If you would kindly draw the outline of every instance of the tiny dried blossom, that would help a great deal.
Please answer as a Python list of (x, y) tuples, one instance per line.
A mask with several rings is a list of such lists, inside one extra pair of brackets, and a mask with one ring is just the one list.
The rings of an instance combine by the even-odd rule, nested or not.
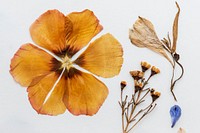
[(177, 105), (175, 105), (171, 107), (170, 112), (171, 120), (172, 124), (171, 127), (173, 128), (174, 127), (176, 123), (179, 119), (181, 116), (181, 108)]
[(151, 66), (149, 63), (145, 62), (142, 61), (141, 63), (142, 71), (144, 72), (150, 68)]
[(152, 88), (151, 91), (152, 102), (153, 102), (159, 98), (161, 94), (160, 92), (154, 91), (156, 90)]
[(130, 75), (136, 80), (142, 79), (144, 75), (144, 72), (140, 71), (130, 71)]
[[(93, 74), (106, 78), (112, 77), (119, 74), (123, 61), (122, 55), (124, 54), (120, 43), (109, 33), (103, 35), (90, 44), (89, 43), (93, 37), (97, 35), (103, 28), (100, 24), (99, 21), (92, 11), (86, 9), (81, 12), (73, 12), (65, 16), (64, 14), (57, 10), (49, 10), (40, 16), (30, 27), (30, 33), (33, 41), (42, 48), (47, 50), (52, 54), (50, 54), (38, 47), (30, 43), (22, 45), (11, 60), (10, 72), (14, 79), (23, 86), (28, 87), (27, 89), (29, 100), (32, 106), (39, 114), (52, 115), (58, 115), (63, 113), (67, 110), (74, 115), (92, 115), (96, 114), (108, 95), (108, 89), (105, 84), (92, 75)], [(87, 48), (75, 61), (71, 61), (72, 57), (80, 50), (88, 44), (90, 45)], [(74, 66), (77, 65), (91, 72), (91, 74), (83, 72)]]
[(152, 66), (151, 70), (151, 74), (154, 75), (160, 73), (160, 71), (157, 67), (153, 66)]
[(126, 86), (127, 85), (126, 81), (121, 81), (120, 86), (121, 84), (121, 89), (123, 90)]
[(135, 93), (142, 89), (143, 85), (142, 83), (137, 80), (134, 80), (135, 92)]

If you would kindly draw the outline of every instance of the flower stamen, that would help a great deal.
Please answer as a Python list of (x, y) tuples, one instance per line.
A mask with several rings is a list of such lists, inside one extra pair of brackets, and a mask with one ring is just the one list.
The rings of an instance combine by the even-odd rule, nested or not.
[(65, 56), (62, 60), (62, 64), (60, 68), (60, 69), (65, 68), (67, 70), (68, 70), (72, 67), (72, 63), (69, 57), (67, 56)]

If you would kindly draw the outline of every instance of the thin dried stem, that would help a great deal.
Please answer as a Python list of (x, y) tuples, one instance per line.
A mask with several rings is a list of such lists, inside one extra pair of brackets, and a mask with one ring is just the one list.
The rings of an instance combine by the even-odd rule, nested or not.
[(176, 63), (174, 58), (173, 57), (173, 56), (172, 52), (171, 55), (173, 59), (173, 61), (174, 64), (172, 73), (171, 84), (170, 88), (172, 95), (173, 96), (175, 101), (177, 101), (176, 97), (173, 91), (174, 85), (173, 86), (174, 82), (175, 70)]
[[(133, 124), (131, 128), (127, 130), (127, 132), (126, 133), (129, 133), (142, 119), (143, 118), (148, 114), (156, 107), (156, 104), (154, 106), (152, 105), (153, 103), (150, 104), (150, 106), (148, 106), (148, 108), (146, 108), (145, 110), (148, 109), (146, 112), (144, 112), (144, 114), (138, 120), (134, 125)], [(143, 109), (141, 112), (144, 111)], [(154, 107), (152, 108), (152, 107)]]
[[(124, 109), (122, 111), (122, 128), (124, 131)], [(123, 98), (123, 89), (121, 92), (121, 107), (124, 108), (124, 107), (122, 98), (123, 100), (122, 96)]]
[(143, 101), (143, 100), (147, 95), (150, 91), (150, 89), (148, 89), (148, 91), (143, 95), (138, 103), (142, 103), (140, 102)]
[(182, 78), (184, 74), (184, 69), (182, 65), (177, 61), (176, 62), (179, 66), (181, 69), (181, 75), (174, 81), (173, 86), (174, 86), (176, 82)]
[[(173, 91), (174, 89), (174, 85), (175, 87), (176, 82), (182, 78), (184, 74), (184, 69), (182, 65), (178, 62), (179, 61), (174, 59), (175, 64), (179, 64), (178, 65), (181, 69), (181, 74), (178, 78), (174, 80), (174, 75), (175, 67), (173, 67), (173, 73), (171, 81), (171, 88), (170, 89), (175, 101), (177, 101), (176, 97)], [(173, 56), (173, 55), (172, 54), (172, 56)]]

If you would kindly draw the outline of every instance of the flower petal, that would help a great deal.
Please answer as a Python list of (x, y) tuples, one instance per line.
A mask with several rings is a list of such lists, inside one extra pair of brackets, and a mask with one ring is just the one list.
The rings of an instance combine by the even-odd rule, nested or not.
[(129, 32), (129, 37), (131, 41), (131, 43), (138, 47), (142, 47), (141, 48), (145, 47), (157, 53), (158, 53), (163, 56), (173, 65), (172, 61), (171, 60), (166, 53), (162, 45), (162, 43), (158, 38), (155, 31), (153, 24), (148, 20), (144, 18), (140, 17), (138, 19), (133, 26), (133, 29), (130, 29)]
[(177, 105), (175, 105), (171, 107), (170, 110), (170, 114), (172, 122), (171, 128), (172, 127), (173, 128), (174, 127), (176, 123), (179, 119), (181, 115), (181, 108)]
[(50, 72), (52, 68), (51, 63), (51, 62), (54, 58), (50, 55), (44, 51), (31, 44), (24, 44), (26, 45), (22, 45), (19, 50), (18, 50), (14, 56), (11, 61), (10, 68), (10, 72), (14, 79), (18, 82), (23, 86), (28, 86), (35, 77), (43, 75)]
[(110, 34), (106, 34), (99, 38), (89, 45), (85, 52), (80, 55), (75, 62), (76, 64), (93, 73), (99, 76), (104, 77), (112, 77), (118, 74), (119, 74), (123, 61), (122, 55), (123, 57), (123, 51), (120, 43)]
[(62, 52), (66, 45), (65, 40), (66, 42), (66, 36), (71, 33), (72, 26), (71, 22), (66, 18), (64, 14), (63, 14), (57, 10), (49, 10), (43, 14), (31, 25), (30, 29), (30, 33), (32, 38), (35, 43), (44, 48), (48, 49), (48, 50), (53, 52), (56, 53)]
[(178, 132), (176, 133), (186, 133), (186, 132), (183, 128), (179, 128)]
[(100, 107), (102, 105), (106, 98), (108, 94), (108, 90), (106, 86), (100, 81), (98, 79), (91, 75), (80, 71), (74, 68), (71, 68), (68, 74), (65, 74), (67, 79), (67, 91), (65, 92), (64, 99), (63, 99), (65, 104), (67, 108), (72, 114), (77, 115), (92, 115), (96, 114)]
[(74, 12), (66, 16), (72, 22), (73, 26), (72, 32), (71, 33), (67, 38), (66, 44), (69, 45), (70, 49), (73, 49), (74, 53), (73, 51), (70, 56), (72, 56), (82, 48), (87, 45), (92, 38), (100, 32), (103, 28), (99, 23), (99, 21), (96, 17), (92, 11), (88, 10), (85, 10), (81, 12)]
[[(35, 78), (28, 89), (27, 89), (30, 102), (33, 108), (40, 114), (56, 115), (64, 113), (66, 109), (66, 107), (63, 102), (63, 97), (65, 89), (64, 87), (65, 85), (65, 80), (62, 80), (62, 79), (56, 84), (56, 82), (58, 80), (59, 74), (53, 72), (47, 75)], [(54, 85), (55, 83), (56, 85), (55, 84), (55, 88)]]

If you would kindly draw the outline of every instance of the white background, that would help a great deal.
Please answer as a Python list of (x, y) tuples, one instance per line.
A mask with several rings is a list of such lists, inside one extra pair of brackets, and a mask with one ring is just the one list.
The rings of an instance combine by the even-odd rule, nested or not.
[[(122, 79), (128, 81), (127, 93), (129, 93), (133, 84), (132, 79), (129, 74), (129, 70), (140, 69), (140, 61), (146, 61), (160, 68), (161, 73), (153, 78), (150, 82), (149, 86), (154, 87), (162, 93), (161, 97), (157, 102), (158, 105), (154, 111), (139, 123), (132, 132), (139, 133), (176, 133), (179, 127), (183, 127), (188, 133), (197, 133), (200, 129), (199, 125), (200, 117), (200, 102), (199, 76), (198, 78), (200, 64), (199, 60), (200, 54), (199, 50), (200, 40), (199, 27), (200, 21), (199, 8), (200, 2), (197, 0), (190, 0), (188, 1), (178, 0), (181, 10), (179, 25), (179, 32), (177, 52), (181, 54), (181, 61), (185, 68), (185, 74), (182, 80), (175, 87), (175, 92), (179, 102), (174, 101), (169, 90), (170, 81), (172, 69), (169, 63), (166, 59), (156, 54), (149, 50), (137, 48), (131, 44), (128, 38), (128, 31), (137, 18), (137, 16), (142, 16), (152, 21), (160, 38), (166, 37), (167, 32), (171, 32), (173, 20), (177, 10), (174, 0), (110, 0), (78, 0), (74, 1), (70, 0), (61, 0), (57, 1), (53, 0), (44, 1), (38, 0), (1, 0), (0, 3), (0, 89), (0, 133), (90, 133), (121, 133), (121, 111), (118, 105), (118, 101), (120, 97), (120, 91), (119, 84)], [(124, 63), (120, 74), (116, 77), (108, 79), (99, 78), (108, 86), (110, 92), (108, 97), (105, 102), (96, 115), (91, 117), (83, 116), (73, 116), (67, 110), (64, 114), (57, 116), (50, 116), (38, 115), (32, 108), (28, 100), (26, 89), (15, 82), (9, 73), (10, 60), (21, 45), (28, 42), (32, 42), (29, 33), (29, 26), (43, 13), (50, 9), (57, 9), (66, 14), (75, 11), (81, 11), (85, 9), (89, 9), (93, 11), (103, 25), (104, 29), (96, 38), (103, 34), (109, 32), (115, 36), (123, 46), (124, 52)], [(171, 123), (168, 109), (175, 104), (180, 105), (183, 111), (180, 119), (174, 128), (170, 128)]]

